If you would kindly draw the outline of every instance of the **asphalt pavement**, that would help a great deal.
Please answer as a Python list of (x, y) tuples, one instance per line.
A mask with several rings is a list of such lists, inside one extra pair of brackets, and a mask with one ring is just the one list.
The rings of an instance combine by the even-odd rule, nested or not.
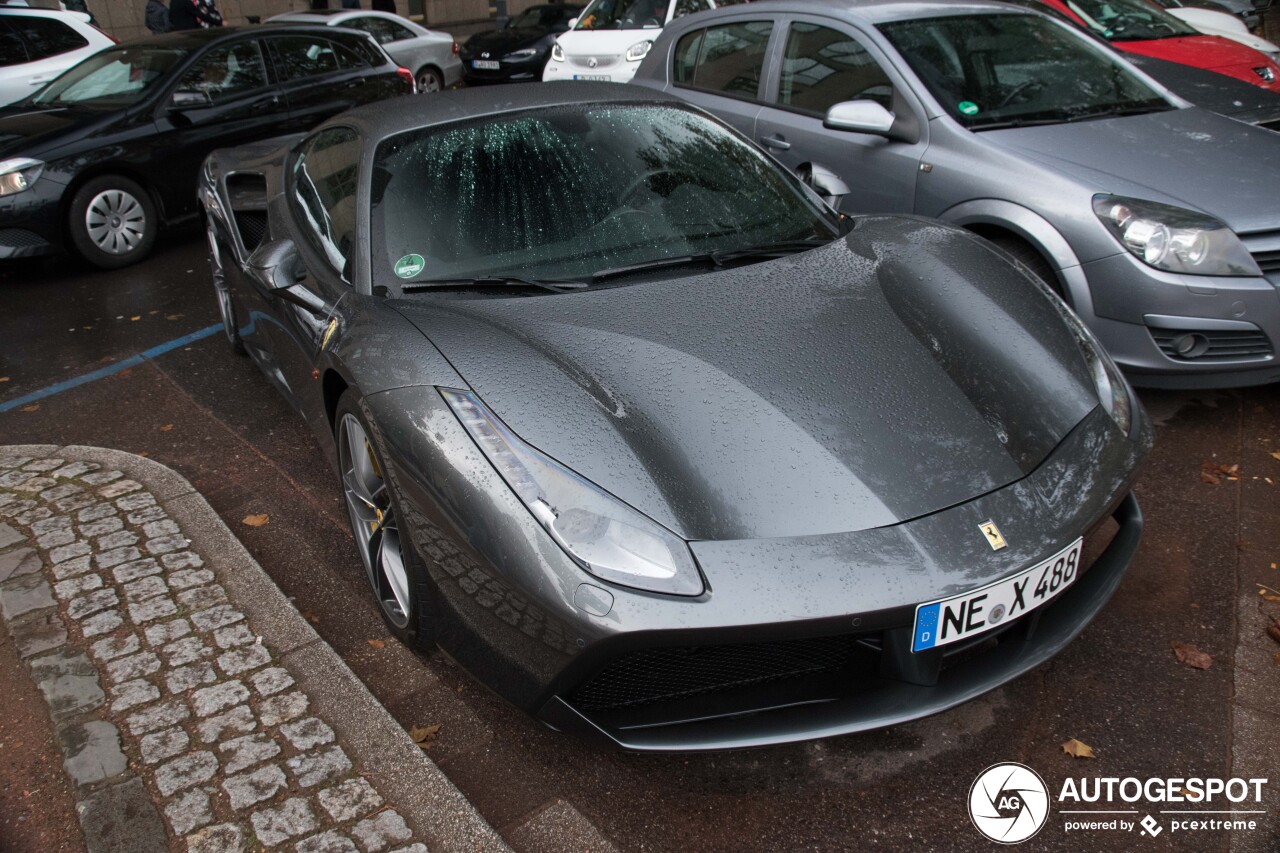
[[(1280, 765), (1280, 668), (1265, 626), (1280, 606), (1258, 593), (1257, 583), (1280, 590), (1280, 435), (1280, 402), (1274, 388), (1192, 394), (1143, 392), (1142, 397), (1158, 425), (1156, 449), (1137, 488), (1148, 525), (1140, 555), (1116, 597), (1082, 636), (1048, 666), (955, 711), (889, 730), (804, 745), (710, 755), (636, 756), (597, 748), (547, 730), (496, 698), (438, 653), (419, 657), (390, 639), (368, 594), (339, 500), (336, 478), (304, 426), (247, 359), (233, 355), (220, 333), (200, 234), (192, 231), (164, 234), (158, 254), (141, 265), (106, 274), (55, 261), (0, 268), (0, 443), (88, 444), (145, 454), (188, 478), (302, 614), (404, 727), (442, 725), (428, 755), (517, 851), (616, 847), (620, 850), (988, 850), (991, 846), (971, 826), (965, 803), (977, 773), (997, 761), (1019, 761), (1036, 769), (1054, 791), (1070, 776), (1266, 776)], [(1111, 831), (1071, 837), (1057, 817), (1024, 849), (1081, 850), (1273, 850), (1280, 847), (1280, 791), (1271, 790), (1254, 832), (1164, 833), (1160, 838)], [(1178, 662), (1170, 643), (1191, 643), (1214, 658), (1207, 671)], [(1060, 746), (1071, 737), (1089, 744), (1096, 759), (1072, 759)], [(243, 519), (267, 513), (269, 523), (250, 527)]]

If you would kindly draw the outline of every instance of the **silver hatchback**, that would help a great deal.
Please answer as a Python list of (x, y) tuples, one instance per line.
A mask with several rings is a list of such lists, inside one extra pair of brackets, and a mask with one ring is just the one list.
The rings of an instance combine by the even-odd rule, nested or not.
[(1240, 386), (1280, 381), (1280, 294), (1280, 135), (1191, 106), (1113, 52), (1047, 16), (996, 2), (778, 0), (717, 10), (669, 25), (639, 69), (633, 82), (674, 93), (702, 106), (753, 138), (849, 213), (893, 211), (938, 217), (987, 237), (1050, 283), (1091, 327), (1136, 384), (1167, 387)]

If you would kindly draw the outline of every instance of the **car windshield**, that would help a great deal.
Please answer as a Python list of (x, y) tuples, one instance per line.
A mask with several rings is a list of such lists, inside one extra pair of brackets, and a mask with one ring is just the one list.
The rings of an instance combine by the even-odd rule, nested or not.
[(632, 29), (661, 28), (665, 22), (668, 9), (668, 0), (594, 0), (582, 11), (574, 30)]
[(1099, 44), (1044, 16), (1024, 14), (982, 14), (911, 20), (882, 24), (880, 29), (950, 115), (967, 128), (977, 130), (1036, 123), (1054, 123), (1173, 108), (1166, 99)]
[(174, 68), (190, 51), (181, 47), (121, 46), (99, 52), (69, 69), (33, 97), (32, 103), (53, 106), (83, 105), (98, 108), (118, 108), (136, 103)]
[(573, 17), (575, 8), (561, 5), (555, 6), (536, 6), (527, 9), (512, 20), (509, 26), (514, 29), (548, 29), (562, 21), (566, 21)]
[(1194, 36), (1200, 33), (1176, 17), (1144, 0), (1064, 0), (1069, 9), (1081, 18), (1093, 29), (1109, 40), (1118, 41), (1152, 40), (1173, 37)]
[(717, 122), (679, 106), (558, 106), (506, 117), (404, 132), (379, 143), (372, 175), (372, 260), (375, 280), (449, 280), (496, 277), (535, 279), (586, 279), (601, 271), (793, 241), (828, 241), (838, 236), (837, 221), (799, 181)]

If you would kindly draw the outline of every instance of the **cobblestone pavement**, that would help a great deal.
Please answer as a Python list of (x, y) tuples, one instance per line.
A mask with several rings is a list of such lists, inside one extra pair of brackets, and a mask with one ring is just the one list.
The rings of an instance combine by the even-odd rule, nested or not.
[[(309, 693), (245, 610), (252, 609), (230, 597), (220, 565), (200, 552), (153, 492), (123, 472), (81, 459), (9, 455), (0, 447), (0, 610), (22, 658), (47, 702), (68, 773), (77, 787), (77, 810), (90, 850), (187, 850), (202, 853), (270, 848), (309, 853), (426, 853), (431, 827), (413, 827), (362, 767), (361, 757), (343, 745), (340, 725), (316, 711)], [(497, 849), (501, 842), (481, 829), (478, 843), (464, 842), (460, 847)]]

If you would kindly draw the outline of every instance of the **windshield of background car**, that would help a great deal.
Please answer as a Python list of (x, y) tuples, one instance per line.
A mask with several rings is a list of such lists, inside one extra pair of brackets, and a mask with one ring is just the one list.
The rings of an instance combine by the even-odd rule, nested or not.
[(60, 76), (33, 97), (34, 104), (51, 105), (81, 105), (99, 108), (110, 108), (128, 106), (138, 101), (182, 61), (189, 51), (185, 48), (169, 47), (121, 47), (107, 49), (84, 60)]
[(509, 26), (513, 29), (549, 29), (562, 22), (566, 22), (576, 14), (577, 7), (557, 6), (538, 6), (529, 8), (513, 19)]
[(666, 20), (668, 8), (668, 0), (594, 0), (582, 11), (574, 30), (589, 30), (661, 28)]
[(1101, 46), (1048, 18), (1029, 14), (984, 14), (911, 20), (882, 24), (878, 26), (947, 112), (964, 126), (973, 130), (1022, 123), (1053, 123), (1132, 112), (1151, 111), (1171, 108), (1170, 102)]
[(1086, 21), (1089, 26), (1109, 40), (1122, 41), (1148, 40), (1199, 35), (1198, 31), (1176, 17), (1144, 0), (1064, 0), (1069, 9)]
[(372, 176), (373, 280), (469, 279), (474, 277), (581, 278), (603, 269), (796, 240), (832, 240), (838, 235), (834, 216), (809, 197), (803, 185), (722, 125), (678, 106), (557, 106), (507, 117), (411, 131), (384, 139), (377, 148)]

